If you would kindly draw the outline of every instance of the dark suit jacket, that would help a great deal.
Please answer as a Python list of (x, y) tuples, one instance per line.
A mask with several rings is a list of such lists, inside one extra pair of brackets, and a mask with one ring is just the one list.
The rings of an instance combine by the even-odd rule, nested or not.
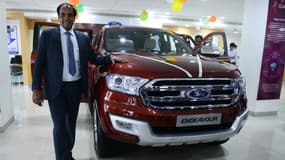
[[(45, 94), (47, 99), (51, 99), (55, 98), (58, 94), (60, 90), (62, 82), (63, 64), (63, 56), (60, 35), (60, 27), (43, 31), (41, 35), (37, 52), (37, 56), (34, 68), (32, 79), (32, 89), (42, 89), (42, 81), (44, 78), (44, 86)], [(82, 78), (83, 86), (83, 92), (88, 96), (88, 59), (92, 63), (96, 65), (106, 65), (111, 64), (110, 57), (108, 56), (97, 56), (91, 46), (88, 37), (79, 31), (75, 31), (76, 36), (79, 48), (80, 66), (80, 73)]]

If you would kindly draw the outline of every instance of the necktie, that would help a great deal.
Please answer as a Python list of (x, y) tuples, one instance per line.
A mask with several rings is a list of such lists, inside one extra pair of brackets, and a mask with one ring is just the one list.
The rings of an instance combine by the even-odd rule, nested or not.
[(71, 40), (71, 33), (69, 32), (65, 32), (65, 33), (67, 37), (67, 47), (69, 64), (69, 72), (72, 76), (74, 75), (76, 71), (75, 62), (74, 50), (72, 41)]

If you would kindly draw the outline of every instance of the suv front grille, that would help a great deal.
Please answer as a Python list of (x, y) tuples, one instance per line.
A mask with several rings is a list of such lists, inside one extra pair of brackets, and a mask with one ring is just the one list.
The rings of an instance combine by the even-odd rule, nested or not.
[(236, 102), (238, 95), (238, 87), (234, 80), (229, 78), (191, 78), (189, 79), (157, 79), (153, 80), (147, 84), (140, 90), (140, 94), (144, 104), (148, 107), (158, 109), (166, 110), (179, 109), (190, 109), (205, 108), (222, 107), (226, 107), (231, 105)]

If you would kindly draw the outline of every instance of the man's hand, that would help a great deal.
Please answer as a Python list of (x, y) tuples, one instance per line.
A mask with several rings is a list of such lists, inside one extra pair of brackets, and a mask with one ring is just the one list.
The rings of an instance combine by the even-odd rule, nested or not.
[(119, 63), (127, 63), (128, 61), (126, 59), (122, 58), (112, 55), (111, 54), (110, 58), (112, 62), (112, 64)]
[(34, 103), (40, 106), (42, 106), (43, 101), (44, 99), (43, 100), (43, 95), (42, 90), (38, 89), (34, 89), (36, 90), (33, 90), (32, 98), (33, 102)]

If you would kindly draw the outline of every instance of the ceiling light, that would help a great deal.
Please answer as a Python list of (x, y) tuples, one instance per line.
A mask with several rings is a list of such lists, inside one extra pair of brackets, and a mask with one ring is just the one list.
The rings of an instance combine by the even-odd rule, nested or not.
[(200, 25), (196, 26), (196, 30), (200, 30), (202, 28), (199, 26)]
[(46, 22), (52, 22), (51, 17), (47, 17), (46, 20)]
[(239, 32), (237, 28), (234, 28), (233, 31), (234, 34), (238, 34)]

